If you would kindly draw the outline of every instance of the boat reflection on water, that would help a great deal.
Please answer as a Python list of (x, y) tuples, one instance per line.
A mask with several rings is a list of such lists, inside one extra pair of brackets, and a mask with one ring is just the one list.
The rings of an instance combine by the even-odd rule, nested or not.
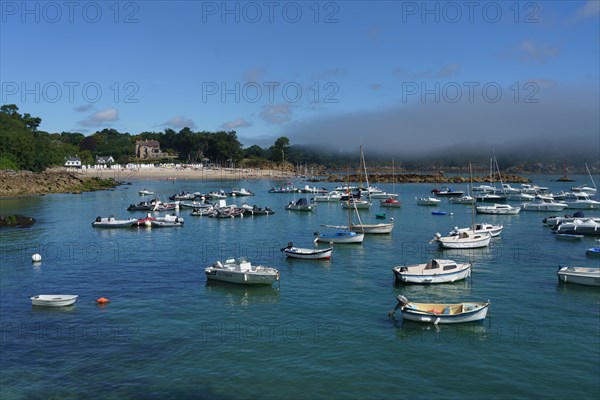
[(435, 343), (445, 344), (468, 343), (476, 343), (503, 340), (502, 335), (502, 329), (498, 326), (493, 326), (488, 317), (488, 321), (482, 324), (481, 322), (475, 322), (460, 324), (435, 325), (407, 320), (394, 320), (395, 329), (396, 340), (414, 343), (430, 344)]
[(225, 295), (226, 299), (226, 304), (232, 306), (239, 305), (262, 304), (273, 304), (279, 302), (279, 287), (263, 286), (248, 286), (225, 282), (207, 280), (205, 287), (208, 294)]

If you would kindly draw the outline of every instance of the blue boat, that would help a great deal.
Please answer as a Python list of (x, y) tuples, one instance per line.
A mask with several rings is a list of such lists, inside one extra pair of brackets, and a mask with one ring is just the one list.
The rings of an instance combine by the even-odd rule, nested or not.
[(358, 233), (353, 231), (345, 230), (339, 230), (333, 233), (322, 233), (315, 232), (316, 237), (315, 242), (338, 243), (362, 243), (364, 238), (364, 233)]
[(587, 256), (596, 257), (600, 257), (600, 247), (595, 247), (597, 248), (590, 248), (586, 250), (586, 254)]
[(430, 214), (435, 215), (445, 215), (448, 213), (444, 211), (432, 211), (432, 213)]

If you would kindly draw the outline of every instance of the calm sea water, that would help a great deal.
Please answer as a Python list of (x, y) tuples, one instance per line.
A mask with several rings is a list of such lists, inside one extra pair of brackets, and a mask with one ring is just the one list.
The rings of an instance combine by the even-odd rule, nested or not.
[[(427, 242), (437, 232), (446, 233), (453, 227), (470, 225), (470, 206), (443, 204), (440, 208), (453, 215), (431, 216), (432, 208), (415, 205), (414, 197), (429, 194), (431, 184), (395, 185), (404, 208), (361, 211), (363, 222), (376, 222), (375, 214), (384, 212), (397, 223), (391, 236), (367, 236), (363, 245), (336, 245), (331, 262), (286, 260), (278, 250), (290, 241), (302, 247), (312, 247), (313, 232), (326, 229), (319, 224), (346, 224), (348, 215), (336, 204), (321, 203), (315, 213), (285, 212), (284, 205), (302, 195), (268, 194), (268, 189), (283, 182), (138, 181), (115, 190), (75, 195), (52, 195), (0, 200), (1, 214), (21, 213), (39, 220), (32, 228), (1, 230), (0, 308), (1, 326), (1, 399), (41, 398), (148, 399), (189, 398), (223, 399), (340, 398), (348, 399), (415, 398), (600, 398), (600, 290), (557, 283), (558, 264), (600, 267), (600, 260), (585, 257), (585, 248), (599, 246), (590, 236), (579, 242), (559, 242), (541, 222), (548, 213), (522, 212), (516, 216), (476, 216), (477, 220), (504, 224), (504, 232), (485, 249), (441, 252)], [(247, 202), (276, 209), (276, 215), (229, 220), (193, 217), (184, 208), (185, 227), (169, 229), (102, 230), (90, 227), (96, 216), (143, 216), (125, 210), (130, 203), (139, 202), (138, 189), (153, 189), (164, 198), (181, 190), (205, 192), (242, 186), (258, 193)], [(436, 327), (387, 318), (400, 292), (414, 301), (444, 302), (491, 299), (491, 315), (484, 323)], [(399, 264), (423, 262), (435, 256), (474, 262), (472, 277), (467, 281), (435, 286), (394, 286), (391, 268)], [(216, 260), (240, 256), (280, 269), (281, 285), (259, 288), (207, 283), (202, 268)], [(56, 310), (32, 307), (29, 294), (72, 293), (81, 296), (75, 306)], [(573, 186), (541, 175), (534, 182), (556, 191)], [(42, 254), (41, 266), (32, 266), (31, 254)], [(95, 304), (99, 296), (112, 300), (105, 308)], [(391, 185), (378, 185), (390, 192)]]

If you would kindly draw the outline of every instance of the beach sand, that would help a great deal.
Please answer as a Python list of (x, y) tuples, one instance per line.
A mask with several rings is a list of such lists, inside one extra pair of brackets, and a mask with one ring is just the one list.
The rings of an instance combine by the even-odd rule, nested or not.
[(237, 180), (283, 180), (293, 178), (294, 174), (288, 171), (276, 170), (272, 170), (230, 168), (210, 169), (204, 168), (200, 169), (155, 167), (156, 168), (150, 168), (128, 169), (124, 168), (114, 169), (96, 169), (76, 170), (81, 174), (88, 177), (97, 177), (103, 179), (112, 178), (119, 181), (162, 180), (210, 180), (214, 181)]

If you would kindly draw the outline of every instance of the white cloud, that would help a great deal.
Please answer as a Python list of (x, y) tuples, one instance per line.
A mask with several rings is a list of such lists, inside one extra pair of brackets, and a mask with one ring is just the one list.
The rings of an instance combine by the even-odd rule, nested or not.
[(167, 121), (162, 124), (158, 125), (159, 126), (163, 126), (170, 127), (176, 129), (182, 129), (186, 127), (191, 129), (195, 129), (197, 127), (196, 126), (192, 119), (186, 118), (183, 116), (176, 116), (171, 118)]
[(79, 112), (86, 112), (90, 111), (93, 107), (93, 105), (89, 103), (78, 107), (73, 107), (74, 111)]
[(260, 67), (254, 67), (256, 68), (251, 68), (247, 70), (243, 73), (243, 78), (245, 82), (257, 82), (261, 80), (264, 75), (266, 71), (264, 68)]
[(89, 116), (84, 120), (78, 122), (80, 125), (90, 127), (99, 127), (105, 125), (110, 125), (110, 123), (119, 120), (119, 111), (115, 108), (108, 108), (110, 109), (101, 110), (94, 113)]
[(260, 117), (264, 120), (270, 123), (277, 124), (281, 124), (287, 122), (291, 120), (292, 112), (291, 104), (286, 103), (281, 104), (273, 105), (266, 105), (260, 113)]
[(596, 0), (588, 0), (585, 5), (577, 10), (574, 18), (577, 20), (585, 19), (594, 17), (598, 18), (600, 15), (600, 1)]
[(558, 48), (554, 47), (540, 47), (535, 44), (533, 40), (529, 39), (520, 44), (517, 48), (517, 52), (518, 56), (521, 61), (530, 62), (541, 62), (543, 63), (549, 60), (549, 59), (557, 57), (558, 53)]
[(227, 122), (222, 125), (221, 124), (221, 128), (229, 130), (244, 127), (249, 127), (253, 125), (242, 118), (235, 119), (237, 120)]

